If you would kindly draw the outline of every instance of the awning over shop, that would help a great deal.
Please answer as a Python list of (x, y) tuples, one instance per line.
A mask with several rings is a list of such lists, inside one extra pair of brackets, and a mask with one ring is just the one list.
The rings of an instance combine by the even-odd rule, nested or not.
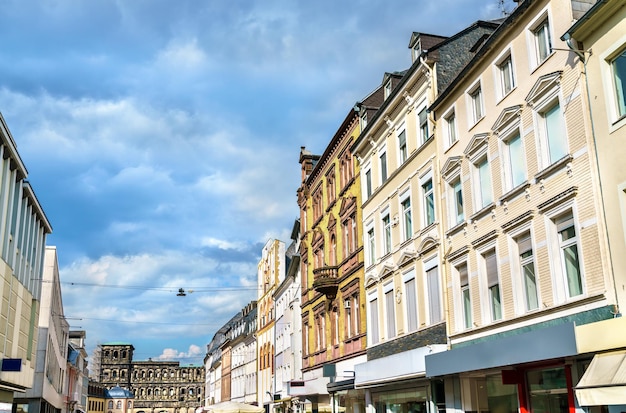
[(575, 388), (575, 392), (580, 406), (607, 405), (626, 405), (626, 350), (596, 354), (577, 386)]
[(578, 354), (576, 345), (575, 328), (574, 323), (566, 323), (543, 328), (475, 343), (434, 354), (430, 354), (425, 357), (426, 377), (434, 377), (512, 365), (572, 356)]

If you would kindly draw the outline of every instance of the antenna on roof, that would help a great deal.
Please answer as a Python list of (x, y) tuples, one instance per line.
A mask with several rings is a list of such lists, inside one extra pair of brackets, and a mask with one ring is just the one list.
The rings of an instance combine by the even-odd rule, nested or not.
[(502, 16), (503, 17), (507, 17), (510, 13), (510, 12), (507, 8), (505, 2), (506, 4), (506, 0), (498, 0), (499, 6)]

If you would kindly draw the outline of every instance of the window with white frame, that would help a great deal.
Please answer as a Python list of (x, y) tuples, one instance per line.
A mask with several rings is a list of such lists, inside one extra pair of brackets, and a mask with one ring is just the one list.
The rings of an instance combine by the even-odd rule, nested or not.
[(482, 91), (480, 83), (479, 83), (471, 89), (468, 93), (469, 100), (470, 104), (470, 115), (471, 125), (475, 124), (484, 117), (484, 111)]
[(383, 289), (385, 304), (385, 314), (386, 334), (386, 338), (390, 339), (396, 336), (395, 315), (395, 300), (393, 280), (384, 285)]
[(424, 218), (424, 222), (425, 226), (432, 225), (435, 221), (435, 198), (432, 177), (433, 176), (429, 175), (423, 179), (422, 184), (423, 204)]
[(522, 138), (518, 129), (514, 129), (511, 134), (502, 140), (504, 152), (503, 160), (504, 164), (504, 170), (506, 189), (510, 190), (520, 185), (526, 181), (527, 175), (526, 177), (525, 155)]
[(387, 155), (386, 148), (383, 147), (379, 152), (380, 152), (379, 159), (379, 168), (380, 172), (381, 184), (383, 184), (387, 181), (388, 177), (387, 160)]
[(626, 49), (623, 49), (615, 55), (608, 58), (607, 61), (610, 66), (611, 71), (614, 97), (615, 97), (615, 112), (617, 119), (621, 118), (626, 116)]
[(381, 222), (383, 230), (383, 255), (389, 254), (391, 252), (392, 242), (392, 225), (388, 209), (382, 213), (382, 217)]
[(571, 298), (582, 295), (584, 290), (580, 261), (578, 239), (573, 213), (569, 210), (553, 219), (557, 234), (560, 253), (560, 262), (563, 276), (565, 281), (567, 297)]
[(372, 172), (370, 167), (369, 166), (365, 168), (364, 175), (364, 184), (363, 182), (364, 190), (364, 195), (366, 199), (370, 198), (372, 194)]
[(449, 192), (450, 196), (449, 203), (449, 207), (451, 218), (451, 222), (455, 225), (459, 224), (464, 221), (465, 217), (464, 212), (463, 202), (462, 185), (460, 176), (458, 176), (449, 184), (450, 188)]
[(444, 116), (444, 120), (446, 129), (446, 133), (448, 142), (448, 146), (450, 146), (458, 140), (455, 111), (452, 111)]
[(379, 329), (378, 304), (377, 296), (375, 290), (373, 294), (368, 294), (368, 313), (367, 311), (368, 325), (367, 336), (370, 341), (371, 345), (377, 344), (380, 340)]
[(533, 109), (537, 140), (540, 168), (545, 168), (564, 158), (569, 152), (566, 127), (563, 117), (563, 113), (560, 102), (560, 82), (561, 72), (554, 72), (540, 77), (536, 82), (526, 99), (528, 103)]
[(552, 164), (564, 157), (568, 152), (567, 137), (563, 125), (563, 116), (561, 110), (560, 104), (557, 100), (542, 110), (538, 113), (539, 117), (541, 132), (545, 148), (544, 155), (549, 164)]
[(502, 98), (512, 91), (516, 87), (513, 67), (513, 63), (512, 58), (510, 52), (497, 63), (497, 69), (499, 73), (499, 84), (500, 98)]
[(390, 78), (385, 84), (384, 89), (384, 99), (386, 99), (391, 95), (392, 91), (392, 82)]
[(431, 325), (439, 322), (443, 320), (443, 311), (441, 297), (439, 274), (438, 267), (437, 258), (433, 258), (425, 262), (424, 265), (426, 283), (428, 298), (427, 296), (428, 306), (428, 320)]
[(406, 138), (406, 130), (403, 130), (399, 133), (398, 138), (398, 142), (399, 164), (403, 164), (407, 159), (408, 155), (407, 143)]
[(410, 192), (406, 191), (400, 198), (401, 209), (402, 217), (402, 227), (403, 241), (405, 241), (412, 238), (413, 231), (412, 222), (412, 212), (411, 205)]
[(420, 144), (424, 143), (428, 140), (429, 136), (428, 116), (427, 112), (427, 108), (423, 108), (418, 114)]
[(375, 238), (375, 234), (374, 227), (371, 222), (367, 230), (367, 249), (368, 265), (373, 265), (376, 261)]
[(536, 310), (539, 306), (538, 285), (536, 274), (532, 240), (530, 231), (527, 231), (515, 238), (515, 242), (517, 246), (517, 251), (519, 262), (519, 267), (523, 289), (525, 310), (528, 311)]
[(537, 23), (531, 27), (532, 38), (534, 43), (534, 64), (537, 66), (547, 59), (552, 54), (552, 45), (549, 20), (547, 15)]
[(472, 328), (473, 319), (472, 316), (472, 307), (469, 283), (468, 268), (467, 262), (463, 262), (454, 267), (458, 278), (460, 293), (460, 298), (461, 300), (460, 305), (462, 324), (462, 328), (467, 329)]
[(502, 305), (500, 285), (498, 266), (496, 252), (495, 248), (482, 254), (487, 284), (487, 288), (489, 308), (492, 321), (502, 320)]
[(490, 165), (487, 154), (485, 154), (474, 163), (475, 177), (475, 185), (474, 196), (476, 200), (476, 210), (479, 210), (489, 205), (493, 202), (493, 198), (492, 183)]
[(405, 305), (407, 332), (417, 331), (418, 327), (418, 319), (417, 296), (415, 270), (413, 269), (403, 274)]

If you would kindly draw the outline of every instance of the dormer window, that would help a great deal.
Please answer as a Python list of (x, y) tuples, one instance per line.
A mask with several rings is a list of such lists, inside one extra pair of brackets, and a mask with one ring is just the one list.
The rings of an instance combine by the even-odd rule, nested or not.
[(419, 41), (417, 41), (413, 47), (412, 50), (413, 57), (413, 61), (415, 61), (419, 59), (421, 54), (422, 49), (421, 48), (421, 42)]
[(386, 99), (391, 95), (392, 89), (392, 84), (391, 79), (385, 83), (384, 90), (384, 99)]

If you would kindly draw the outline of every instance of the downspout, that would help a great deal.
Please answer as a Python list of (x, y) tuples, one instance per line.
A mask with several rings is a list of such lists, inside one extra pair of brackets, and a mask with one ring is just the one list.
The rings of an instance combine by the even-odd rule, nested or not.
[[(604, 228), (606, 235), (609, 263), (615, 297), (615, 307), (612, 312), (614, 318), (621, 316), (619, 308), (619, 297), (615, 277), (615, 272), (613, 262), (610, 236), (609, 235), (603, 187), (602, 182), (602, 177), (600, 171), (600, 164), (598, 152), (598, 147), (593, 116), (587, 72), (587, 61), (584, 50), (579, 50), (572, 42), (576, 40), (571, 37), (570, 33), (566, 33), (562, 38), (570, 49), (578, 56), (583, 64), (583, 73), (585, 80), (586, 95), (587, 99), (592, 138), (594, 147), (596, 166), (598, 173), (598, 180), (603, 219), (604, 221)], [(590, 48), (589, 55), (593, 54)]]

